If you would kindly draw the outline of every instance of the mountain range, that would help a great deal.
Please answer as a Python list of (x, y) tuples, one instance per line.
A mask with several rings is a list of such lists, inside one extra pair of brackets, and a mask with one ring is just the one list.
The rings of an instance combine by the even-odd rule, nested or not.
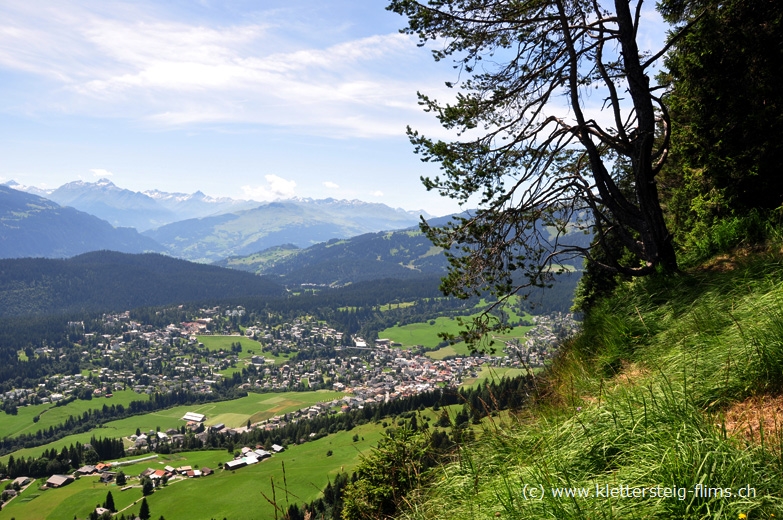
[[(334, 239), (305, 248), (290, 244), (272, 247), (249, 255), (231, 257), (215, 262), (216, 265), (270, 276), (288, 286), (312, 284), (316, 285), (337, 286), (387, 278), (399, 279), (438, 278), (447, 274), (448, 261), (442, 249), (433, 245), (429, 239), (416, 227), (401, 230), (368, 233), (345, 239)], [(568, 235), (569, 244), (585, 247), (589, 246), (592, 237), (576, 230)], [(444, 226), (452, 217), (429, 219), (430, 226)], [(580, 259), (573, 259), (567, 269), (578, 273), (582, 267)]]
[(440, 248), (434, 247), (422, 232), (412, 229), (402, 231), (369, 233), (346, 239), (335, 239), (306, 248), (300, 248), (292, 244), (276, 246), (248, 256), (238, 256), (219, 261), (216, 265), (253, 272), (260, 275), (268, 275), (287, 285), (313, 284), (318, 285), (342, 285), (383, 278), (410, 279), (433, 275), (444, 276), (448, 263)]
[(69, 207), (62, 207), (56, 203), (33, 194), (25, 193), (0, 185), (0, 258), (37, 257), (64, 258), (95, 250), (106, 249), (129, 253), (139, 253), (147, 251), (161, 252), (165, 249), (152, 239), (141, 235), (133, 228), (116, 228), (107, 222), (96, 217)]
[[(193, 194), (169, 193), (156, 190), (136, 192), (118, 187), (106, 178), (95, 182), (75, 181), (49, 191), (23, 186), (13, 181), (2, 184), (5, 198), (0, 213), (5, 212), (6, 233), (16, 230), (22, 242), (12, 245), (6, 242), (0, 251), (0, 257), (34, 256), (63, 257), (91, 250), (108, 249), (131, 252), (155, 251), (194, 261), (213, 262), (234, 255), (245, 255), (288, 242), (302, 248), (335, 238), (346, 238), (365, 233), (409, 227), (417, 223), (421, 212), (410, 212), (375, 203), (330, 199), (292, 199), (264, 203), (226, 198), (214, 198), (199, 192)], [(37, 207), (37, 220), (29, 218), (32, 214), (24, 210), (25, 218), (21, 220), (15, 207)], [(107, 225), (99, 226), (93, 221), (88, 226), (86, 216), (102, 218)], [(114, 235), (123, 236), (127, 246), (118, 238), (107, 238), (111, 225), (118, 230)], [(69, 244), (70, 237), (84, 237), (83, 244)], [(135, 231), (144, 232), (141, 238)]]
[(342, 239), (370, 232), (411, 227), (418, 221), (418, 217), (380, 204), (330, 199), (319, 200), (303, 199), (294, 199), (264, 204), (252, 209), (197, 219), (191, 219), (174, 223), (142, 233), (163, 245), (170, 254), (182, 258), (197, 261), (216, 261), (230, 256), (247, 255), (281, 244), (292, 244), (302, 248), (337, 238)]
[(103, 178), (95, 182), (76, 181), (65, 184), (54, 190), (46, 190), (22, 185), (13, 181), (5, 183), (7, 187), (44, 197), (61, 205), (71, 207), (98, 217), (117, 227), (132, 227), (141, 232), (184, 219), (197, 218), (249, 208), (257, 206), (258, 202), (251, 201), (209, 197), (199, 191), (192, 194), (162, 192), (158, 190), (152, 190), (137, 192), (118, 187), (108, 179)]

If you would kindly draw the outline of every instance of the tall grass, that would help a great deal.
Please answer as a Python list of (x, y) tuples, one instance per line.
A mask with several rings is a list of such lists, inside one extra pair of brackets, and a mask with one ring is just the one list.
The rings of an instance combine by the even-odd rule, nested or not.
[[(783, 394), (783, 268), (779, 254), (767, 253), (736, 259), (719, 270), (699, 269), (673, 277), (638, 280), (619, 289), (612, 298), (600, 303), (586, 320), (583, 333), (566, 346), (543, 382), (537, 403), (521, 416), (488, 429), (475, 446), (462, 451), (461, 461), (438, 469), (437, 485), (427, 488), (407, 513), (407, 518), (555, 518), (559, 519), (694, 518), (783, 518), (783, 445), (779, 434), (772, 435), (763, 424), (752, 425), (759, 434), (754, 442), (728, 431), (721, 418), (731, 405), (757, 395)], [(596, 485), (599, 490), (624, 488), (647, 493), (644, 497), (596, 497)], [(552, 496), (556, 489), (585, 489), (591, 497)], [(667, 490), (675, 496), (650, 496), (651, 489)], [(531, 488), (544, 491), (544, 498), (530, 497)], [(751, 496), (737, 496), (738, 490), (752, 488)]]

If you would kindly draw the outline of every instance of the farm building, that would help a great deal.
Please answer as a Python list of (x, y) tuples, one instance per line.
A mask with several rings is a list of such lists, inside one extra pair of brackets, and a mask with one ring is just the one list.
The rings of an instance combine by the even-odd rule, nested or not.
[(247, 461), (240, 459), (236, 460), (234, 460), (227, 462), (224, 466), (227, 470), (232, 470), (243, 467), (247, 465)]
[(187, 412), (182, 418), (182, 420), (189, 422), (193, 421), (194, 422), (204, 422), (206, 418), (206, 416), (205, 415), (192, 412)]
[(22, 487), (26, 485), (34, 479), (25, 476), (21, 476), (16, 478), (12, 483)]
[(74, 477), (67, 475), (52, 475), (46, 482), (46, 486), (53, 488), (58, 488), (68, 484), (74, 481)]

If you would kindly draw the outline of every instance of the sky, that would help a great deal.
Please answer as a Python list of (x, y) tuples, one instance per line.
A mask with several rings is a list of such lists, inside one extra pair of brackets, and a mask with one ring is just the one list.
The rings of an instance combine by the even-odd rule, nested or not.
[(406, 20), (386, 10), (385, 0), (75, 0), (3, 0), (0, 4), (0, 183), (12, 180), (31, 187), (54, 188), (70, 181), (108, 178), (121, 188), (205, 194), (263, 201), (293, 197), (357, 199), (441, 216), (461, 209), (452, 200), (424, 190), (419, 177), (437, 175), (438, 164), (420, 162), (405, 134), (407, 124), (429, 136), (447, 137), (432, 115), (423, 112), (417, 101), (417, 90), (442, 100), (454, 95), (444, 84), (458, 78), (450, 62), (435, 63), (428, 50), (417, 46), (415, 38), (399, 33)]
[(112, 0), (6, 0), (0, 3), (0, 182), (14, 180), (24, 185), (50, 189), (75, 180), (93, 182), (105, 177), (121, 187), (137, 191), (153, 189), (257, 200), (297, 197), (357, 199), (440, 215), (458, 210), (454, 203), (422, 188), (420, 176), (437, 174), (437, 166), (420, 162), (405, 134), (406, 124), (431, 134), (439, 132), (436, 120), (421, 110), (415, 93), (439, 94), (455, 74), (450, 64), (434, 62), (427, 50), (417, 47), (415, 39), (399, 33), (405, 19), (385, 10), (386, 2), (378, 0), (150, 1), (119, 2)]

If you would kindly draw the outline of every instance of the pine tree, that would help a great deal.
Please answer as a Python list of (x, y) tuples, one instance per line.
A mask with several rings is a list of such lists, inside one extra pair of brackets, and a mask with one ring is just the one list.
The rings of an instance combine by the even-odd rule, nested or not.
[(151, 517), (149, 507), (145, 496), (142, 501), (140, 510), (139, 514), (139, 518), (142, 520), (149, 520)]
[(116, 509), (113, 497), (111, 492), (110, 490), (107, 494), (106, 499), (103, 505), (104, 508), (116, 513)]

